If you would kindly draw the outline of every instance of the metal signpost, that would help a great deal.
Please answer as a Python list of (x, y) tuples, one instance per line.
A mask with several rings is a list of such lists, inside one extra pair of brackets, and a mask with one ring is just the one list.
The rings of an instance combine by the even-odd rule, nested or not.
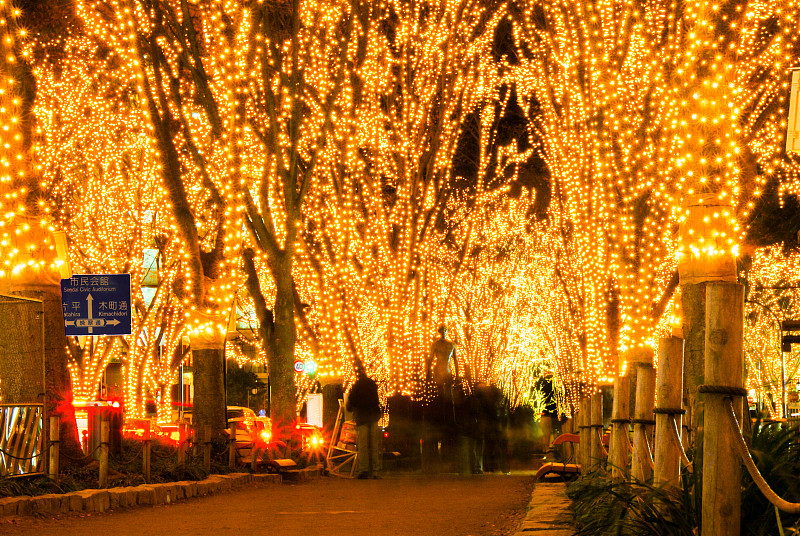
[(124, 335), (131, 334), (131, 293), (130, 274), (80, 274), (61, 280), (61, 293), (66, 335), (71, 336)]

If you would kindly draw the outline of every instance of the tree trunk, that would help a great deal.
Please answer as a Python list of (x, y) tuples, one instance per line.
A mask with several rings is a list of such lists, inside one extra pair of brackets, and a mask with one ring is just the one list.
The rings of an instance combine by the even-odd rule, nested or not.
[(690, 409), (690, 441), (695, 447), (695, 468), (699, 469), (702, 465), (700, 444), (702, 444), (704, 407), (702, 395), (698, 394), (697, 388), (704, 383), (705, 321), (705, 305), (706, 283), (682, 284), (681, 290), (683, 319), (684, 357), (684, 368), (683, 391), (684, 402)]
[(206, 425), (210, 427), (212, 432), (212, 438), (221, 435), (227, 424), (226, 419), (224, 375), (224, 340), (210, 341), (192, 337), (192, 357), (194, 369), (194, 393), (192, 423), (196, 433), (205, 430)]
[(41, 300), (44, 314), (44, 343), (45, 365), (46, 414), (60, 416), (60, 447), (61, 459), (58, 465), (65, 467), (75, 463), (71, 460), (83, 457), (78, 434), (74, 407), (72, 404), (73, 396), (70, 376), (68, 367), (67, 340), (64, 327), (63, 309), (61, 303), (60, 287), (56, 281), (39, 281), (17, 282), (10, 293), (16, 295)]
[(274, 311), (274, 327), (272, 344), (274, 349), (273, 357), (269, 362), (270, 388), (270, 414), (275, 430), (283, 430), (287, 425), (292, 425), (296, 417), (297, 398), (293, 367), (295, 351), (296, 331), (294, 312), (294, 304), (292, 270), (292, 253), (286, 252), (273, 265), (277, 293)]
[[(731, 447), (735, 436), (740, 430), (732, 428), (726, 420), (728, 399), (731, 395), (706, 392), (706, 410), (709, 418), (705, 425), (706, 433), (703, 444), (704, 458), (708, 463), (704, 464), (702, 475), (702, 536), (724, 536), (740, 534), (742, 462), (736, 450)], [(744, 389), (743, 370), (744, 366), (743, 343), (744, 309), (744, 286), (736, 283), (715, 282), (708, 285), (707, 290), (705, 376), (709, 387)], [(743, 396), (733, 396), (732, 405), (738, 421), (742, 423), (743, 407)]]

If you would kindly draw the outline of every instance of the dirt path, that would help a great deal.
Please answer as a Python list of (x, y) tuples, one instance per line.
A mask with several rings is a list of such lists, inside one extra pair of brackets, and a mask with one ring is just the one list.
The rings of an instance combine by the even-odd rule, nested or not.
[(193, 499), (171, 505), (123, 510), (102, 514), (68, 516), (46, 519), (19, 519), (12, 522), (0, 522), (0, 535), (68, 536), (73, 535), (143, 536), (154, 535), (207, 535), (222, 536), (235, 534), (285, 536), (496, 536), (512, 534), (519, 526), (531, 496), (532, 478), (527, 476), (486, 475), (461, 477), (453, 475), (424, 476), (416, 475), (389, 475), (380, 480), (348, 480), (329, 477), (307, 483), (264, 486), (213, 496)]

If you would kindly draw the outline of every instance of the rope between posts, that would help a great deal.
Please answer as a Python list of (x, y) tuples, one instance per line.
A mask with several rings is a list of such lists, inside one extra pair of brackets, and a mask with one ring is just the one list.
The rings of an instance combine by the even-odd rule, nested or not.
[(732, 400), (726, 398), (726, 401), (728, 421), (732, 429), (733, 441), (735, 447), (754, 482), (767, 500), (777, 508), (784, 512), (795, 515), (800, 514), (800, 503), (792, 503), (785, 500), (778, 496), (771, 488), (761, 474), (751, 456), (748, 448), (740, 429), (738, 420), (734, 411)]
[(677, 428), (677, 422), (673, 417), (672, 422), (671, 431), (670, 435), (676, 443), (677, 448), (678, 447), (682, 462), (687, 469), (691, 472), (693, 472), (692, 468), (693, 462), (689, 460), (681, 441), (680, 435)]
[(615, 418), (610, 420), (611, 425), (612, 424), (630, 424), (632, 420), (627, 418), (623, 419), (619, 418)]
[(654, 461), (647, 432), (643, 427), (639, 429), (641, 436), (642, 434), (644, 451), (643, 453), (645, 460), (652, 470), (655, 466)]
[(607, 458), (609, 454), (603, 442), (603, 430), (601, 425), (597, 431), (597, 433), (599, 440), (599, 444), (602, 456)]
[(686, 414), (686, 410), (681, 408), (673, 408), (666, 407), (662, 408), (654, 408), (653, 413), (657, 414), (678, 415), (682, 415)]
[(60, 450), (60, 455), (63, 456), (69, 460), (75, 461), (82, 460), (86, 460), (91, 457), (92, 457), (95, 452), (104, 444), (100, 443), (91, 451), (85, 455), (77, 457), (73, 457), (67, 454), (64, 450)]
[(12, 459), (19, 460), (32, 460), (42, 456), (46, 453), (43, 451), (37, 454), (33, 454), (30, 456), (18, 457), (5, 450), (0, 447), (0, 453)]
[(143, 449), (137, 451), (131, 459), (127, 461), (123, 461), (117, 458), (109, 451), (109, 458), (116, 463), (120, 465), (125, 466), (133, 464), (140, 456), (143, 452)]
[(651, 419), (631, 419), (631, 423), (635, 424), (646, 425), (656, 425), (655, 420)]
[(162, 455), (158, 453), (158, 450), (153, 450), (151, 444), (151, 456), (161, 459), (165, 459), (176, 455), (178, 448), (177, 446), (173, 448), (166, 449), (167, 453)]
[(703, 385), (699, 385), (697, 389), (698, 393), (703, 393), (718, 394), (734, 396), (747, 396), (749, 392), (745, 389), (740, 387), (730, 386)]

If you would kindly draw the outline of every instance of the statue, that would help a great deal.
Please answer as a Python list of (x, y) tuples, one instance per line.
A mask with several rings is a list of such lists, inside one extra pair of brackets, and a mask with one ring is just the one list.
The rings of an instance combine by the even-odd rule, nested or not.
[[(451, 387), (454, 379), (459, 377), (459, 373), (458, 362), (456, 356), (456, 348), (454, 343), (446, 339), (448, 328), (443, 324), (438, 328), (441, 338), (436, 340), (432, 345), (429, 357), (426, 361), (426, 377), (433, 380), (440, 387)], [(451, 363), (453, 371), (451, 374)]]
[(432, 344), (430, 352), (425, 362), (425, 379), (431, 389), (429, 402), (423, 412), (423, 430), (422, 461), (423, 471), (451, 470), (455, 455), (456, 420), (453, 393), (455, 378), (459, 377), (459, 366), (456, 357), (456, 348), (454, 343), (446, 338), (448, 329), (444, 324), (437, 329), (441, 336)]

